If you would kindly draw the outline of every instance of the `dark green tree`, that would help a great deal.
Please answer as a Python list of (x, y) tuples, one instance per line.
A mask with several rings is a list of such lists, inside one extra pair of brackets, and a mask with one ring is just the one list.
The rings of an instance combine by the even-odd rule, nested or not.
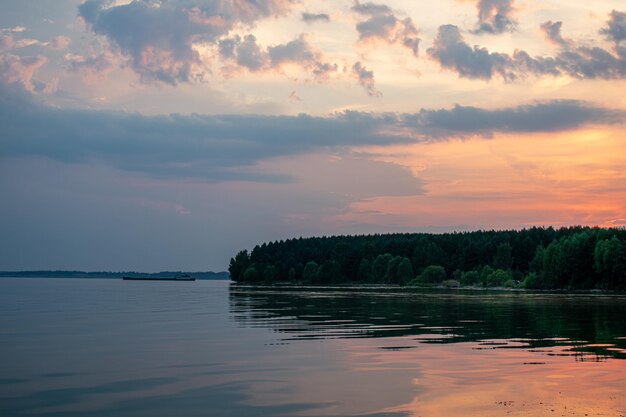
[(384, 282), (390, 284), (399, 284), (398, 268), (402, 260), (402, 257), (398, 256), (391, 258), (387, 264), (387, 268), (384, 279)]
[(243, 281), (250, 283), (254, 283), (260, 281), (260, 275), (258, 269), (257, 269), (255, 264), (252, 264), (247, 268), (243, 274)]
[(480, 281), (480, 274), (475, 270), (470, 270), (472, 271), (463, 272), (461, 278), (461, 284), (464, 285), (469, 286), (478, 284)]
[(492, 266), (496, 269), (507, 270), (511, 269), (513, 263), (512, 246), (507, 242), (498, 245), (496, 253), (493, 260)]
[(363, 258), (360, 263), (357, 275), (357, 281), (360, 282), (369, 282), (371, 278), (371, 276), (372, 264), (370, 260), (366, 258)]
[(245, 280), (244, 273), (250, 264), (250, 259), (247, 250), (243, 250), (238, 252), (236, 256), (230, 260), (229, 267), (228, 269), (232, 280), (236, 282), (240, 282)]
[(264, 268), (263, 275), (263, 280), (266, 282), (270, 283), (276, 281), (278, 277), (278, 270), (276, 266), (272, 265), (268, 265)]
[(297, 276), (297, 273), (295, 268), (293, 267), (291, 267), (288, 272), (288, 280), (291, 282), (295, 281)]
[(398, 283), (402, 285), (406, 284), (413, 279), (415, 275), (413, 270), (411, 261), (407, 257), (403, 257), (400, 262), (397, 269)]
[(594, 269), (600, 276), (600, 286), (606, 289), (622, 289), (626, 288), (626, 245), (619, 239), (615, 235), (610, 239), (605, 239), (597, 242), (594, 249)]
[[(419, 273), (430, 265), (439, 265), (446, 271), (455, 271), (454, 278), (466, 285), (479, 282), (485, 285), (493, 285), (512, 274), (513, 282), (524, 281), (524, 286), (536, 288), (625, 288), (621, 249), (626, 243), (626, 230), (618, 228), (612, 229), (572, 227), (558, 229), (535, 227), (517, 231), (483, 231), (435, 234), (417, 233), (401, 233), (384, 235), (336, 236), (313, 238), (301, 238), (268, 242), (255, 246), (251, 252), (241, 251), (230, 260), (229, 271), (234, 282), (276, 282), (282, 280), (316, 282), (320, 267), (328, 261), (338, 262), (341, 271), (338, 277), (329, 263), (323, 274), (323, 281), (342, 282), (368, 282), (398, 284), (405, 282), (411, 271), (404, 259), (410, 257), (413, 273)], [(498, 269), (505, 272), (493, 275)], [(273, 267), (265, 273), (267, 266)]]
[(309, 261), (305, 266), (303, 272), (303, 280), (310, 283), (318, 281), (317, 280), (318, 271), (319, 267), (318, 264), (314, 261)]
[(340, 264), (336, 261), (332, 260), (328, 260), (319, 267), (317, 280), (321, 284), (328, 284), (339, 283), (342, 281), (341, 268)]
[(384, 282), (385, 277), (387, 273), (388, 265), (392, 258), (392, 254), (386, 253), (377, 256), (374, 261), (372, 265), (372, 271), (371, 273), (372, 281), (376, 283), (380, 283)]
[(419, 277), (419, 280), (426, 283), (440, 283), (444, 281), (447, 277), (446, 271), (442, 266), (436, 265), (431, 265), (426, 267)]

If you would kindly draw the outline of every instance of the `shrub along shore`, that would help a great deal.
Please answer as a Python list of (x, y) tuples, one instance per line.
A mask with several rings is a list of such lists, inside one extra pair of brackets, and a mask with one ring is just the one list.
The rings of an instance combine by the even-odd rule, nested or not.
[(470, 286), (542, 289), (581, 289), (626, 290), (626, 228), (604, 228), (572, 227), (556, 229), (535, 227), (530, 229), (498, 231), (483, 231), (437, 234), (417, 233), (299, 238), (267, 243), (257, 246), (250, 252), (243, 250), (230, 260), (229, 271), (231, 279), (236, 283), (253, 284), (271, 284), (281, 282), (322, 285), (369, 284)]

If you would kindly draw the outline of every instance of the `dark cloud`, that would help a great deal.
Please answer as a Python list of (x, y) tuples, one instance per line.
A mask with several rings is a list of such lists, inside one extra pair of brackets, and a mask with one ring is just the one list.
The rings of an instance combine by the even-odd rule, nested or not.
[(362, 3), (361, 4), (359, 0), (355, 0), (355, 4), (353, 5), (352, 10), (360, 14), (368, 16), (380, 15), (391, 14), (393, 13), (392, 9), (388, 6), (383, 4), (367, 3)]
[(89, 56), (85, 56), (71, 53), (65, 54), (64, 58), (67, 64), (67, 67), (70, 72), (79, 72), (88, 80), (94, 81), (102, 79), (115, 68), (115, 58), (107, 51), (102, 52), (102, 53)]
[(510, 108), (491, 110), (457, 105), (451, 109), (431, 110), (422, 110), (415, 114), (406, 117), (406, 125), (421, 130), (427, 135), (435, 138), (469, 134), (474, 135), (490, 136), (496, 132), (520, 133), (529, 132), (550, 132), (574, 129), (590, 123), (609, 124), (616, 124), (621, 123), (625, 120), (626, 114), (621, 111), (613, 111), (588, 105), (582, 102), (574, 100), (554, 100)]
[(516, 23), (512, 16), (514, 11), (513, 6), (514, 0), (478, 0), (477, 4), (478, 16), (478, 24), (475, 33), (499, 34), (505, 32), (509, 32), (515, 29)]
[(146, 81), (158, 81), (170, 84), (201, 78), (204, 74), (203, 62), (193, 45), (197, 43), (213, 43), (239, 25), (251, 25), (260, 19), (284, 13), (290, 9), (295, 0), (261, 0), (257, 1), (239, 0), (228, 1), (210, 0), (134, 0), (128, 4), (116, 5), (110, 0), (88, 0), (79, 6), (79, 14), (95, 33), (106, 37), (112, 46), (128, 59), (130, 66)]
[(548, 132), (571, 129), (590, 124), (621, 124), (625, 119), (624, 113), (576, 101), (554, 101), (498, 110), (490, 110), (460, 106), (449, 109), (432, 110), (424, 109), (414, 114), (345, 112), (323, 117), (301, 114), (297, 116), (223, 115), (176, 114), (153, 116), (121, 112), (61, 109), (41, 105), (22, 89), (0, 84), (0, 123), (2, 130), (0, 137), (0, 156), (41, 156), (64, 162), (99, 163), (126, 170), (161, 176), (204, 178), (211, 181), (236, 179), (278, 181), (281, 177), (255, 172), (254, 167), (259, 160), (336, 148), (372, 145), (386, 145), (438, 140), (475, 135), (488, 136), (498, 132), (520, 133), (529, 132)]
[(506, 79), (511, 79), (515, 78), (515, 73), (511, 71), (512, 63), (512, 59), (508, 55), (499, 53), (491, 53), (485, 48), (481, 48), (477, 46), (472, 47), (466, 43), (457, 26), (451, 25), (440, 26), (432, 47), (427, 50), (429, 56), (437, 61), (444, 68), (456, 72), (462, 77), (474, 79), (491, 79), (495, 74), (499, 74)]
[(288, 62), (311, 63), (316, 61), (316, 53), (301, 34), (299, 37), (287, 43), (268, 47), (268, 54), (273, 66), (279, 65)]
[(561, 33), (562, 23), (561, 21), (556, 22), (548, 21), (543, 23), (540, 27), (546, 38), (553, 44), (560, 47), (565, 48), (569, 48), (570, 42), (563, 38)]
[(269, 47), (264, 50), (259, 47), (253, 35), (248, 35), (243, 38), (236, 36), (220, 40), (219, 49), (221, 57), (233, 61), (239, 66), (251, 71), (263, 71), (279, 69), (286, 64), (294, 64), (310, 71), (318, 79), (325, 79), (328, 74), (337, 70), (337, 64), (325, 62), (321, 52), (317, 50), (306, 40), (305, 36), (301, 35), (289, 42)]
[(610, 15), (610, 19), (607, 23), (607, 27), (603, 28), (601, 31), (602, 34), (606, 35), (608, 39), (616, 43), (619, 43), (626, 40), (626, 13), (613, 10)]
[(379, 97), (383, 94), (376, 89), (375, 80), (373, 71), (367, 70), (367, 68), (362, 65), (361, 62), (356, 62), (352, 68), (353, 73), (358, 77), (359, 83), (366, 91), (369, 96), (374, 97)]
[(326, 118), (306, 115), (291, 116), (223, 115), (180, 115), (146, 116), (134, 113), (80, 110), (63, 110), (40, 105), (14, 88), (4, 87), (0, 99), (0, 124), (3, 130), (0, 140), (0, 155), (9, 156), (29, 155), (46, 157), (65, 162), (99, 162), (126, 170), (143, 172), (153, 175), (206, 178), (210, 180), (239, 179), (275, 181), (281, 177), (263, 176), (249, 170), (257, 161), (273, 157), (298, 154), (326, 148), (362, 145), (378, 145), (407, 142), (408, 138), (396, 138), (377, 133), (378, 127), (388, 121), (382, 116), (346, 112)]
[[(458, 27), (453, 25), (440, 26), (432, 47), (428, 49), (429, 56), (440, 64), (442, 68), (454, 71), (464, 78), (489, 80), (495, 76), (500, 76), (508, 82), (529, 75), (566, 75), (583, 79), (618, 79), (626, 77), (626, 48), (617, 41), (613, 52), (597, 47), (590, 47), (576, 44), (563, 38), (561, 34), (561, 22), (547, 22), (540, 26), (550, 41), (560, 47), (555, 57), (533, 57), (523, 50), (518, 50), (511, 54), (490, 52), (485, 48), (477, 46), (471, 47), (464, 39)], [(612, 39), (619, 39), (618, 19), (613, 12), (609, 25), (604, 31), (608, 33), (610, 27), (615, 28), (610, 31)]]
[(359, 42), (376, 41), (376, 40), (391, 44), (399, 44), (411, 50), (414, 56), (418, 57), (420, 39), (419, 32), (415, 26), (411, 18), (400, 19), (396, 17), (392, 9), (385, 5), (370, 3), (361, 3), (357, 0), (351, 10), (367, 19), (358, 22), (356, 28), (359, 34)]
[(330, 17), (328, 14), (324, 13), (320, 13), (314, 14), (316, 13), (303, 12), (301, 16), (302, 20), (303, 21), (307, 23), (324, 22), (328, 22), (330, 21)]
[(238, 65), (252, 71), (257, 71), (265, 68), (267, 64), (268, 60), (266, 52), (261, 50), (256, 41), (256, 37), (250, 34), (243, 37), (243, 39), (237, 35), (232, 38), (222, 39), (219, 44), (219, 50), (222, 57), (229, 59), (234, 59), (237, 64)]

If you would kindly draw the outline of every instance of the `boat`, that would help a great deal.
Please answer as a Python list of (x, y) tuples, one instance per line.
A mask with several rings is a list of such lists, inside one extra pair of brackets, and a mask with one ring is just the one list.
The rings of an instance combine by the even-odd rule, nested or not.
[(188, 274), (181, 274), (174, 277), (137, 277), (123, 276), (123, 280), (140, 281), (195, 281), (197, 278), (192, 277)]

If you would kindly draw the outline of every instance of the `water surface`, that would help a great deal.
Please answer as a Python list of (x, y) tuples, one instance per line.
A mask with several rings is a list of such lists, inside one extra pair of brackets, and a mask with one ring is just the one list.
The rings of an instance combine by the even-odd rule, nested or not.
[(255, 289), (231, 287), (225, 282), (132, 282), (117, 280), (1, 279), (0, 292), (0, 416), (499, 416), (503, 415), (626, 416), (626, 300), (623, 296), (496, 293), (473, 291), (435, 291), (395, 292), (381, 289), (356, 292), (332, 289)]

